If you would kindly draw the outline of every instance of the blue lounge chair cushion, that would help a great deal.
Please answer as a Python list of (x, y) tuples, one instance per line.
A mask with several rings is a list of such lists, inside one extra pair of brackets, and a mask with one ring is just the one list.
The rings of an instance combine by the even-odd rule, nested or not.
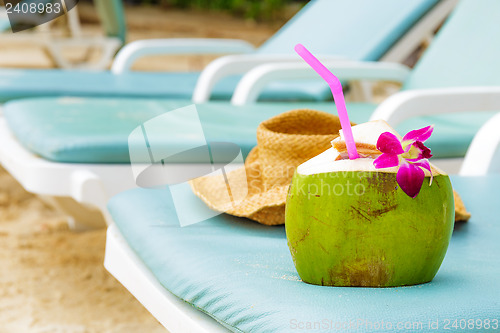
[[(165, 189), (155, 190), (137, 189), (121, 193), (110, 201), (109, 209), (114, 220), (129, 245), (165, 288), (194, 307), (208, 314), (234, 332), (291, 332), (310, 325), (319, 326), (325, 331), (337, 331), (340, 325), (357, 325), (347, 331), (399, 331), (407, 325), (416, 332), (445, 331), (452, 328), (456, 319), (459, 326), (472, 319), (476, 328), (488, 318), (492, 331), (495, 320), (497, 329), (500, 310), (500, 256), (500, 225), (498, 218), (497, 198), (500, 194), (500, 176), (474, 178), (453, 177), (452, 182), (473, 215), (470, 222), (456, 226), (443, 264), (433, 281), (422, 285), (394, 288), (338, 288), (314, 286), (302, 282), (296, 272), (287, 245), (284, 227), (264, 226), (242, 218), (220, 215), (200, 223), (185, 227), (179, 226), (169, 190)], [(437, 322), (439, 330), (432, 329), (428, 324)]]
[(483, 86), (500, 85), (500, 61), (498, 61), (500, 54), (500, 43), (496, 42), (500, 33), (500, 24), (491, 24), (497, 21), (500, 10), (500, 1), (494, 0), (482, 0), (479, 7), (477, 1), (466, 0), (460, 2), (452, 13), (443, 27), (438, 33), (433, 42), (417, 64), (403, 88), (408, 89), (421, 89), (466, 86)]
[[(72, 71), (56, 69), (44, 70), (0, 69), (0, 102), (28, 97), (55, 96), (102, 97), (113, 97), (183, 99), (191, 99), (197, 81), (200, 73), (194, 72), (175, 72), (163, 73), (141, 72), (131, 72), (115, 75), (108, 71), (93, 72), (89, 71)], [(277, 82), (270, 85), (261, 96), (260, 100), (274, 99), (285, 100), (326, 100), (331, 99), (331, 94), (327, 88), (326, 84), (317, 80), (310, 81), (299, 81)], [(240, 77), (234, 76), (220, 80), (214, 88), (211, 99), (216, 100), (228, 100), (232, 95), (234, 89)]]
[(58, 69), (42, 70), (10, 69), (0, 69), (0, 102), (26, 97), (49, 96), (93, 96), (98, 97), (102, 96), (133, 97), (139, 96), (150, 97), (172, 97), (180, 94), (180, 98), (190, 98), (198, 77), (198, 73), (170, 73), (168, 77), (157, 73), (138, 72), (115, 75), (108, 71), (70, 71)]
[[(26, 148), (47, 159), (60, 162), (87, 163), (129, 163), (128, 137), (135, 128), (150, 119), (164, 113), (190, 104), (190, 101), (125, 99), (40, 98), (9, 102), (5, 105), (3, 113), (11, 129), (17, 138)], [(197, 106), (207, 141), (212, 142), (217, 141), (232, 142), (240, 146), (245, 157), (256, 144), (256, 130), (259, 123), (279, 113), (298, 108), (308, 108), (336, 113), (333, 103), (266, 103), (237, 107), (224, 102), (211, 102)], [(434, 123), (437, 128), (428, 143), (435, 157), (463, 157), (476, 131), (495, 113), (489, 112), (459, 114), (427, 116), (408, 120), (396, 128), (402, 134)], [(375, 108), (375, 104), (351, 103), (348, 107), (352, 122), (361, 123), (367, 121)], [(190, 139), (187, 134), (177, 132), (175, 137), (165, 135), (169, 143), (174, 144), (188, 143)]]
[[(324, 54), (339, 55), (356, 60), (375, 61), (379, 59), (409, 30), (430, 10), (440, 1), (433, 0), (423, 0), (407, 2), (390, 0), (368, 1), (364, 0), (336, 1), (328, 0), (326, 1), (312, 1), (306, 9), (301, 11), (258, 49), (257, 53), (275, 54), (286, 53), (291, 53), (296, 43), (300, 42), (307, 46), (312, 52), (319, 55)], [(316, 33), (311, 31), (311, 27), (315, 28)]]

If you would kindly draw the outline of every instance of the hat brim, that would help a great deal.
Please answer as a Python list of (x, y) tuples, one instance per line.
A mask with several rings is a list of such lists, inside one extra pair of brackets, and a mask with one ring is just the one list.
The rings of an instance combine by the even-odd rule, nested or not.
[(267, 189), (262, 180), (263, 169), (258, 157), (258, 149), (256, 146), (250, 153), (246, 159), (245, 166), (227, 173), (228, 174), (219, 174), (202, 177), (191, 180), (190, 184), (193, 191), (208, 207), (214, 210), (236, 216), (249, 218), (263, 224), (270, 225), (276, 225), (285, 223), (285, 206), (289, 185), (278, 185)]

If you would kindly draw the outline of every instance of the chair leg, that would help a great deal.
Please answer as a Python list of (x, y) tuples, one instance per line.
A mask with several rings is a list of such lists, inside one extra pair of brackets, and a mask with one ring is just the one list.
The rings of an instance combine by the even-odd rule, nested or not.
[(69, 197), (40, 196), (41, 199), (52, 207), (68, 216), (68, 224), (71, 230), (78, 231), (84, 231), (106, 227), (106, 223), (104, 215), (96, 208), (89, 205), (81, 204)]

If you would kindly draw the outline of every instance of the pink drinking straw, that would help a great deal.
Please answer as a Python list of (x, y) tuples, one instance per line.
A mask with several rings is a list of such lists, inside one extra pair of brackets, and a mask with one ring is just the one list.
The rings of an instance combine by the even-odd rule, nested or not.
[(301, 44), (297, 44), (294, 49), (327, 83), (331, 90), (337, 109), (347, 148), (349, 159), (351, 160), (359, 158), (355, 143), (353, 137), (352, 131), (346, 107), (341, 83), (337, 77), (333, 74), (313, 55)]

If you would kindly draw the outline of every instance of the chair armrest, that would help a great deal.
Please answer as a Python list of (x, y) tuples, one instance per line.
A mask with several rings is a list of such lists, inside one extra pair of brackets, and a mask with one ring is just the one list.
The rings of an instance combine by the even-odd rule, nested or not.
[(470, 87), (448, 88), (417, 90), (401, 92), (390, 97), (386, 100), (375, 110), (370, 119), (371, 120), (381, 119), (387, 121), (392, 127), (396, 126), (405, 120), (416, 116), (447, 113), (453, 113), (471, 111), (491, 111), (500, 110), (500, 87), (491, 87)]
[[(240, 81), (233, 95), (231, 102), (236, 105), (242, 105), (255, 102), (262, 91), (271, 81), (282, 80), (299, 79), (303, 80), (312, 79), (320, 79), (317, 73), (305, 63), (301, 62), (294, 64), (269, 64), (258, 66), (246, 74)], [(344, 60), (338, 60), (336, 61), (325, 61), (324, 65), (328, 68), (341, 80), (384, 80), (402, 82), (406, 79), (409, 73), (409, 69), (404, 65), (393, 63), (369, 62), (363, 62)]]
[(469, 147), (460, 171), (460, 175), (469, 176), (473, 176), (484, 175), (493, 172), (500, 172), (500, 112), (490, 119), (479, 129)]
[[(302, 61), (296, 54), (284, 55), (270, 55), (252, 54), (244, 55), (230, 55), (218, 58), (205, 67), (198, 80), (193, 95), (193, 103), (202, 103), (208, 101), (210, 98), (211, 93), (216, 83), (223, 78), (228, 76), (246, 73), (256, 67), (265, 64), (274, 63), (301, 63)], [(323, 57), (319, 57), (323, 60), (331, 60), (331, 61), (344, 59), (342, 57), (334, 56), (327, 56)]]
[(204, 38), (174, 39), (155, 39), (135, 41), (126, 45), (117, 55), (111, 69), (114, 74), (119, 74), (129, 70), (131, 66), (138, 58), (150, 55), (171, 54), (217, 54), (240, 53), (248, 53), (255, 49), (252, 44), (242, 40), (230, 39), (208, 39)]

